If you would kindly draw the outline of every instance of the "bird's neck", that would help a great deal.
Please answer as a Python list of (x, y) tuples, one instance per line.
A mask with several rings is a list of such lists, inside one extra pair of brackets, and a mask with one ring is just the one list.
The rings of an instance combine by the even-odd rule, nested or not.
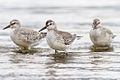
[(94, 23), (93, 26), (92, 24), (93, 29), (98, 29), (100, 26), (100, 24), (95, 25)]
[(20, 26), (15, 26), (11, 28), (11, 32), (18, 31), (20, 28)]
[(49, 28), (46, 30), (51, 31), (56, 31), (58, 29), (55, 27), (53, 28)]

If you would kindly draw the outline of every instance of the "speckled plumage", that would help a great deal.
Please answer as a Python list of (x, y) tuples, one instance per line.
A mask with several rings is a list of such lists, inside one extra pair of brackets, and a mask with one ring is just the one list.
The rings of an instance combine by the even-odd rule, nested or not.
[[(76, 34), (73, 35), (67, 32), (57, 30), (57, 28), (55, 22), (51, 20), (48, 20), (46, 23), (46, 27), (48, 31), (47, 32), (47, 37), (46, 35), (47, 42), (50, 47), (55, 50), (65, 51), (71, 43), (75, 40), (76, 36)], [(42, 28), (40, 31), (43, 30)]]
[[(46, 33), (42, 33), (35, 31), (31, 29), (25, 28), (20, 26), (20, 24), (18, 20), (12, 20), (10, 23), (10, 27), (12, 30), (10, 34), (10, 36), (13, 42), (21, 48), (24, 49), (29, 49), (34, 46), (37, 45), (38, 45), (38, 43), (40, 40), (41, 39), (45, 37), (46, 35)], [(11, 25), (13, 21), (13, 23), (16, 22), (16, 24), (12, 25)]]

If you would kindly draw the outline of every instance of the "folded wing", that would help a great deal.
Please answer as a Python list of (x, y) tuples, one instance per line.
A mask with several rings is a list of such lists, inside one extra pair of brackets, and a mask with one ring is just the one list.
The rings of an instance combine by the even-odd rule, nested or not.
[(65, 46), (66, 45), (69, 45), (75, 40), (76, 36), (76, 34), (72, 35), (70, 33), (61, 31), (57, 31), (57, 33), (61, 35), (64, 41)]

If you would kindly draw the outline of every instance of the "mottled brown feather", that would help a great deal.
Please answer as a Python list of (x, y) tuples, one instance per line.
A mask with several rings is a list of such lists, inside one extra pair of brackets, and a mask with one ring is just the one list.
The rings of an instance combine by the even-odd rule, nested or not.
[(62, 36), (62, 37), (64, 41), (65, 46), (66, 45), (70, 45), (75, 39), (76, 38), (76, 34), (72, 35), (71, 34), (67, 32), (61, 31), (56, 30), (56, 33)]
[(115, 37), (115, 35), (113, 35), (112, 31), (106, 28), (102, 27), (101, 29), (103, 29), (104, 33), (112, 34), (111, 35), (113, 39)]
[(46, 33), (45, 35), (41, 35), (44, 33), (38, 33), (38, 32), (31, 29), (25, 28), (20, 28), (18, 31), (17, 29), (14, 31), (18, 36), (17, 35), (18, 39), (23, 41), (24, 42), (31, 43), (36, 42), (42, 38), (46, 36)]

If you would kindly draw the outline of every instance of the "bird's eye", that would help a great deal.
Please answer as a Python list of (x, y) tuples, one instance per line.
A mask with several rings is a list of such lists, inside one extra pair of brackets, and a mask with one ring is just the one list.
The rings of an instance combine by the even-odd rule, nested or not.
[(13, 22), (12, 25), (13, 25), (17, 23)]
[(52, 23), (47, 24), (50, 25), (52, 25)]

